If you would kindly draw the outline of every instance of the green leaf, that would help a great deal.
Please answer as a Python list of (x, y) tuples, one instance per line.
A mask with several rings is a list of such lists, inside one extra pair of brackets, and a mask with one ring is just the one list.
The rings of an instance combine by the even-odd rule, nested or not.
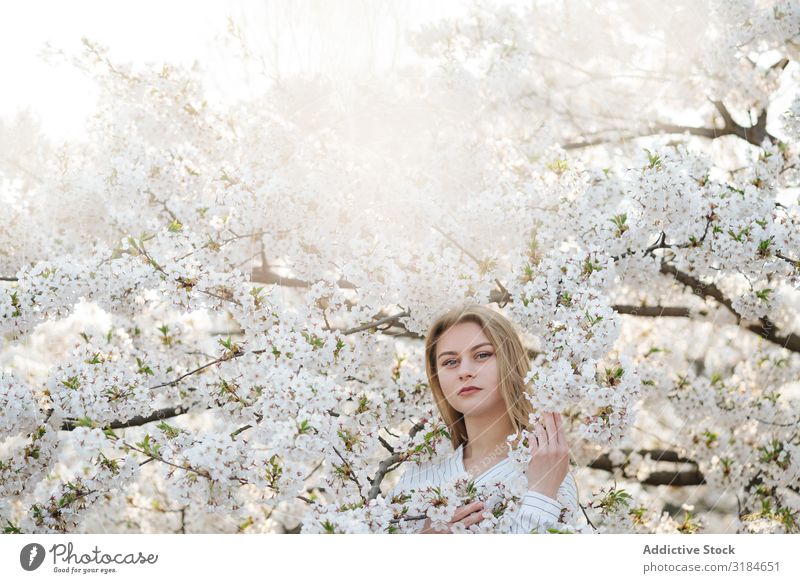
[(140, 358), (136, 357), (136, 360), (139, 374), (145, 374), (151, 376), (155, 375), (150, 367)]
[(768, 239), (762, 240), (759, 243), (757, 251), (758, 256), (763, 257), (767, 257), (771, 255), (769, 248), (773, 242), (774, 236), (770, 236)]
[(344, 341), (340, 338), (337, 337), (336, 347), (335, 348), (333, 353), (335, 358), (336, 360), (339, 356), (340, 351), (346, 346)]
[(369, 398), (365, 395), (359, 395), (359, 402), (358, 407), (353, 414), (357, 414), (355, 415), (366, 413), (369, 409)]
[(770, 288), (766, 288), (761, 290), (756, 291), (755, 295), (762, 301), (768, 304), (770, 295), (774, 290)]
[(627, 215), (626, 213), (622, 213), (614, 216), (610, 220), (616, 227), (615, 237), (619, 238), (624, 233), (628, 230), (628, 226), (626, 225)]
[(61, 381), (62, 385), (70, 389), (75, 390), (80, 390), (80, 384), (79, 380), (77, 376), (73, 376)]
[(660, 168), (662, 164), (662, 160), (659, 154), (653, 154), (650, 150), (645, 148), (644, 150), (647, 153), (649, 165), (647, 166), (651, 169), (656, 168)]
[(152, 441), (148, 433), (141, 442), (134, 444), (138, 447), (147, 455), (151, 457), (160, 457), (159, 451), (160, 449), (160, 445)]
[(181, 432), (181, 430), (175, 427), (171, 426), (162, 420), (157, 427), (159, 429), (164, 432), (168, 439), (172, 439), (178, 436)]
[(559, 175), (563, 174), (565, 172), (569, 169), (569, 165), (567, 159), (558, 159), (554, 161), (547, 164), (546, 167), (553, 172)]
[(86, 427), (93, 428), (97, 426), (88, 416), (77, 419), (75, 423), (76, 427)]

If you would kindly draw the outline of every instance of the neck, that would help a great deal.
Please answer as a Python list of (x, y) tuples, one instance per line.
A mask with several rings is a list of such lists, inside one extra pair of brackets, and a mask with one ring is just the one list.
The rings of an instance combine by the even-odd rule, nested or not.
[(499, 414), (486, 414), (480, 417), (468, 416), (464, 417), (468, 437), (468, 441), (464, 447), (464, 459), (479, 460), (487, 458), (501, 458), (507, 456), (507, 436), (515, 432), (510, 418), (504, 408)]

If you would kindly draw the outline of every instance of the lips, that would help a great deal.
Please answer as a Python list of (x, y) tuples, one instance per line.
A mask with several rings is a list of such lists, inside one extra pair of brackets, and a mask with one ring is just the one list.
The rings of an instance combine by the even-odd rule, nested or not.
[(461, 395), (473, 394), (481, 390), (479, 387), (471, 386), (466, 386), (468, 387), (463, 387), (459, 392), (458, 394)]

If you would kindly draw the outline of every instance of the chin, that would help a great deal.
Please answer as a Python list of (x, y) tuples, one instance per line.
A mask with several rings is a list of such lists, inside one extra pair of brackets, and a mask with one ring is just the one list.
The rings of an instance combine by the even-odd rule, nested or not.
[(473, 415), (489, 413), (489, 412), (505, 410), (505, 405), (503, 401), (483, 400), (479, 401), (475, 399), (475, 402), (471, 402), (465, 405), (462, 405), (463, 413)]
[(496, 405), (489, 403), (472, 403), (461, 407), (462, 411), (461, 412), (466, 415), (478, 415), (486, 413), (496, 409)]

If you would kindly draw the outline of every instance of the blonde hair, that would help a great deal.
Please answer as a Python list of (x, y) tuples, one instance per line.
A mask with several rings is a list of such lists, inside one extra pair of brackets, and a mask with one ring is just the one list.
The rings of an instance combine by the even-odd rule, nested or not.
[(530, 362), (517, 330), (509, 320), (498, 312), (487, 306), (475, 303), (469, 303), (452, 308), (437, 318), (428, 331), (425, 341), (425, 359), (428, 381), (441, 415), (448, 428), (454, 449), (468, 442), (466, 426), (463, 416), (447, 402), (439, 382), (436, 352), (438, 342), (443, 333), (455, 325), (464, 322), (473, 322), (480, 325), (484, 333), (495, 349), (500, 373), (499, 389), (515, 432), (519, 432), (522, 428), (529, 429), (529, 415), (534, 412), (533, 406), (525, 396), (526, 388), (524, 380), (530, 368)]

